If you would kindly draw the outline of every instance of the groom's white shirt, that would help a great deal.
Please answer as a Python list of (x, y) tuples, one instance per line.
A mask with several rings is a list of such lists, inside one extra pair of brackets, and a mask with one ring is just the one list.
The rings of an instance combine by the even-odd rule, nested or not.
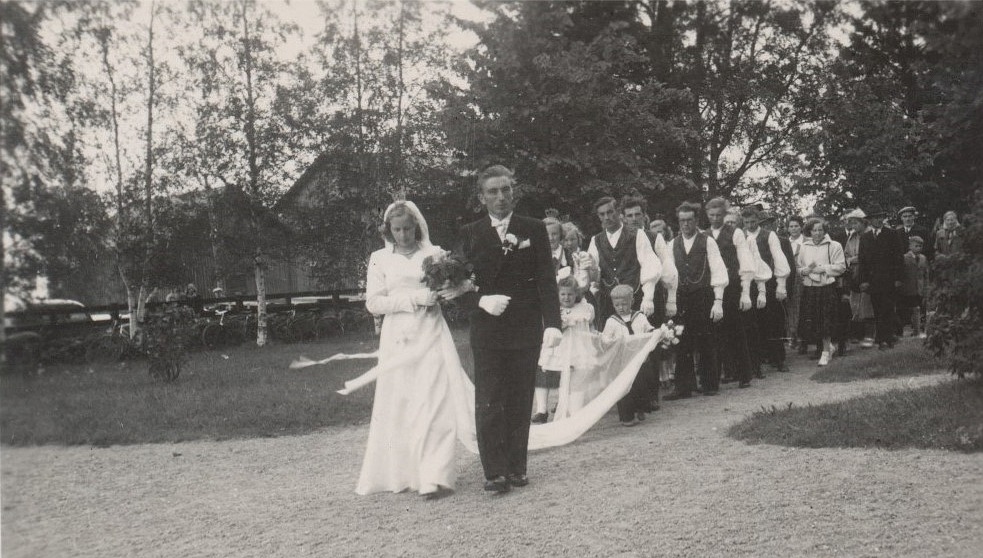
[(513, 214), (511, 211), (508, 215), (501, 219), (498, 219), (490, 214), (489, 215), (491, 222), (491, 226), (496, 229), (500, 239), (503, 243)]

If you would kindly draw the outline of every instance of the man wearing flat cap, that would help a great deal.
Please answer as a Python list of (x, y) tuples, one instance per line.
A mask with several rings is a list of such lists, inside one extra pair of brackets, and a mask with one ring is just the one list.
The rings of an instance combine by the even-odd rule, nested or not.
[(903, 257), (905, 251), (902, 247), (900, 233), (884, 225), (884, 219), (889, 213), (876, 205), (867, 210), (870, 226), (860, 239), (859, 262), (860, 290), (869, 293), (876, 323), (875, 340), (881, 350), (894, 347), (898, 319), (896, 313), (896, 302), (897, 290), (902, 284), (904, 270)]
[[(898, 214), (901, 224), (897, 229), (901, 236), (903, 249), (907, 252), (909, 240), (912, 236), (917, 236), (923, 239), (931, 238), (931, 234), (927, 228), (915, 222), (918, 216), (917, 208), (911, 206), (907, 206), (899, 210)], [(926, 242), (923, 253), (928, 261), (931, 262), (934, 255), (934, 247), (931, 242)]]

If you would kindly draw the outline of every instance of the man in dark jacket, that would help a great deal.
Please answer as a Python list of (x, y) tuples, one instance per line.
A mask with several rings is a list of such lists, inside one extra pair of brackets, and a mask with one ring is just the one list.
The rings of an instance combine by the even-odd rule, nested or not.
[[(907, 253), (910, 236), (918, 236), (924, 240), (933, 238), (931, 232), (925, 227), (915, 222), (918, 215), (917, 209), (912, 206), (908, 206), (901, 209), (898, 213), (901, 223), (897, 230), (900, 234), (903, 250)], [(928, 261), (931, 262), (934, 255), (934, 244), (926, 240), (923, 253)]]
[(513, 173), (505, 167), (497, 165), (484, 170), (478, 177), (479, 199), (488, 212), (482, 218), (461, 228), (461, 254), (473, 265), (475, 281), (458, 288), (444, 289), (439, 293), (446, 299), (460, 297), (471, 316), (470, 338), (474, 361), (477, 442), (486, 480), (484, 490), (500, 493), (528, 484), (527, 453), (535, 374), (541, 346), (555, 346), (561, 339), (559, 299), (547, 230), (542, 221), (513, 213)]
[(903, 256), (902, 241), (899, 232), (884, 225), (887, 212), (876, 206), (867, 211), (870, 227), (860, 238), (859, 262), (860, 290), (869, 293), (875, 316), (876, 328), (875, 341), (880, 349), (886, 349), (894, 346), (898, 320), (896, 313), (896, 293), (902, 283), (903, 273)]

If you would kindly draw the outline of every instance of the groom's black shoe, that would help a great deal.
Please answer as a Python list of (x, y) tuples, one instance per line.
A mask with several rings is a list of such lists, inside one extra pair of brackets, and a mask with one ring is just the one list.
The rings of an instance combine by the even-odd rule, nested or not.
[(529, 480), (527, 476), (523, 474), (512, 473), (506, 477), (509, 484), (513, 487), (523, 487), (529, 485)]
[(511, 487), (509, 481), (503, 476), (498, 476), (485, 481), (484, 490), (486, 491), (498, 493), (505, 493), (510, 491)]

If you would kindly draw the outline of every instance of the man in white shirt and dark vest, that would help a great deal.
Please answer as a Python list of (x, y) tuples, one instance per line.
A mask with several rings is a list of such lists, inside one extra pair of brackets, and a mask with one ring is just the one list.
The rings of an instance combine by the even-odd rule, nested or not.
[(751, 382), (751, 360), (748, 345), (746, 321), (753, 316), (748, 312), (752, 307), (750, 291), (754, 273), (754, 263), (743, 231), (731, 225), (723, 223), (730, 205), (726, 199), (717, 197), (707, 202), (705, 209), (710, 225), (707, 232), (715, 241), (727, 269), (728, 284), (724, 291), (723, 300), (724, 316), (718, 327), (718, 343), (714, 344), (717, 352), (717, 366), (738, 382), (740, 388), (749, 387)]
[(668, 251), (678, 273), (677, 305), (678, 309), (678, 320), (684, 327), (677, 350), (677, 360), (674, 392), (665, 397), (666, 401), (691, 397), (696, 387), (696, 379), (694, 357), (699, 356), (699, 374), (701, 387), (704, 395), (713, 396), (718, 394), (720, 378), (716, 361), (715, 343), (716, 339), (714, 324), (719, 323), (724, 315), (724, 291), (728, 284), (727, 268), (720, 254), (716, 241), (708, 235), (698, 230), (697, 219), (701, 209), (699, 205), (687, 202), (677, 208), (677, 216), (681, 232), (668, 244)]
[(777, 235), (773, 232), (760, 227), (761, 210), (755, 206), (744, 207), (741, 213), (744, 221), (748, 247), (753, 257), (764, 275), (757, 274), (751, 290), (752, 297), (755, 301), (754, 313), (757, 331), (748, 336), (752, 362), (752, 368), (759, 372), (762, 363), (769, 363), (781, 372), (788, 372), (785, 352), (786, 320), (783, 302), (787, 299), (787, 279), (791, 272), (790, 267)]
[(600, 275), (597, 294), (597, 326), (600, 330), (614, 311), (610, 298), (610, 292), (616, 285), (623, 284), (630, 286), (636, 294), (632, 309), (640, 309), (647, 317), (654, 313), (654, 295), (656, 283), (662, 275), (662, 266), (647, 236), (623, 224), (616, 200), (606, 195), (595, 202), (594, 208), (603, 229), (591, 239), (587, 252), (598, 264)]

